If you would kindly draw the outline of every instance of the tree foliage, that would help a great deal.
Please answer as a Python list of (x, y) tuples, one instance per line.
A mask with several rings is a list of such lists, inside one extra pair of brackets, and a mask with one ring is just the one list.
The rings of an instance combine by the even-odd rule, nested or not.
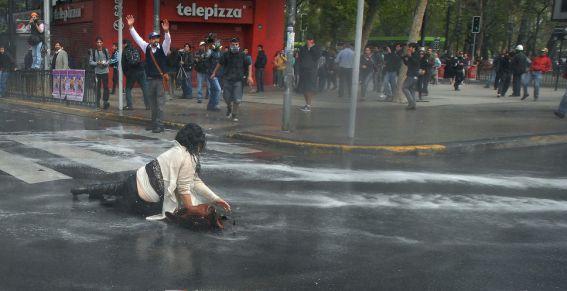
[[(448, 31), (447, 44), (454, 50), (461, 50), (472, 52), (472, 36), (470, 32), (472, 17), (477, 15), (482, 16), (482, 32), (477, 37), (477, 41), (482, 47), (476, 51), (482, 55), (487, 56), (502, 49), (507, 49), (519, 43), (523, 44), (529, 52), (547, 44), (551, 31), (556, 24), (551, 21), (551, 8), (552, 0), (430, 0), (426, 13), (425, 35), (436, 37), (445, 37)], [(355, 35), (354, 30), (356, 14), (356, 0), (303, 0), (297, 12), (303, 14), (303, 29), (316, 35), (319, 42), (327, 46), (333, 46), (340, 41), (352, 41)], [(394, 37), (408, 37), (413, 21), (413, 17), (419, 0), (366, 0), (366, 12), (370, 11), (369, 2), (377, 2), (378, 10), (372, 24), (370, 36), (375, 37), (385, 36)]]

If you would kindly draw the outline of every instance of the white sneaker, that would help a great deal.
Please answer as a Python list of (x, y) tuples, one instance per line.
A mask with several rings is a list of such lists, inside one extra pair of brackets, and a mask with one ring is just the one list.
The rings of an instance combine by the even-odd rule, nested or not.
[(240, 120), (236, 117), (235, 117), (233, 118), (232, 119), (233, 122), (237, 122)]
[(301, 111), (306, 112), (311, 112), (311, 106), (307, 105), (304, 106), (299, 108)]

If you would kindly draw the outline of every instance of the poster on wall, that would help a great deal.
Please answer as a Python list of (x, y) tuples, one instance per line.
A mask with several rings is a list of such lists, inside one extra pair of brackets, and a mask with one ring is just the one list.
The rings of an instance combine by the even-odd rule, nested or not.
[(55, 69), (52, 73), (52, 77), (53, 87), (52, 85), (53, 90), (52, 94), (53, 98), (60, 99), (62, 99), (61, 90), (61, 72), (56, 70)]
[(83, 101), (85, 88), (84, 89), (85, 79), (85, 70), (52, 70), (53, 82), (53, 90), (52, 94), (54, 98), (80, 102)]

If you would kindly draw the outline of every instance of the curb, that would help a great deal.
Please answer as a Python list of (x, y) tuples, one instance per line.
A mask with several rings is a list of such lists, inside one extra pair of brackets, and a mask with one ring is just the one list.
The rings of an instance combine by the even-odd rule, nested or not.
[(447, 148), (446, 146), (441, 144), (421, 145), (382, 146), (376, 145), (356, 145), (334, 144), (329, 144), (290, 140), (270, 137), (251, 133), (242, 133), (238, 132), (230, 135), (231, 138), (247, 141), (251, 141), (277, 145), (298, 149), (306, 150), (319, 153), (384, 153), (407, 154), (429, 154), (442, 153), (446, 152)]
[(501, 150), (527, 148), (531, 147), (567, 144), (567, 133), (562, 133), (530, 136), (510, 137), (460, 142), (423, 145), (403, 145), (399, 146), (359, 145), (331, 144), (317, 143), (276, 138), (250, 133), (235, 133), (229, 136), (235, 139), (247, 141), (251, 141), (287, 147), (309, 151), (315, 153), (352, 153), (375, 154), (381, 153), (400, 154), (430, 155), (435, 154), (458, 154), (478, 152), (494, 150)]

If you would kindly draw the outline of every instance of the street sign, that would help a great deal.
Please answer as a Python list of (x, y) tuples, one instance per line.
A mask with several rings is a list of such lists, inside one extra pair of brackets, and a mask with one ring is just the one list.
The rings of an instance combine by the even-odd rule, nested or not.
[(473, 16), (471, 32), (474, 34), (476, 34), (480, 33), (481, 25), (481, 17), (479, 16)]

